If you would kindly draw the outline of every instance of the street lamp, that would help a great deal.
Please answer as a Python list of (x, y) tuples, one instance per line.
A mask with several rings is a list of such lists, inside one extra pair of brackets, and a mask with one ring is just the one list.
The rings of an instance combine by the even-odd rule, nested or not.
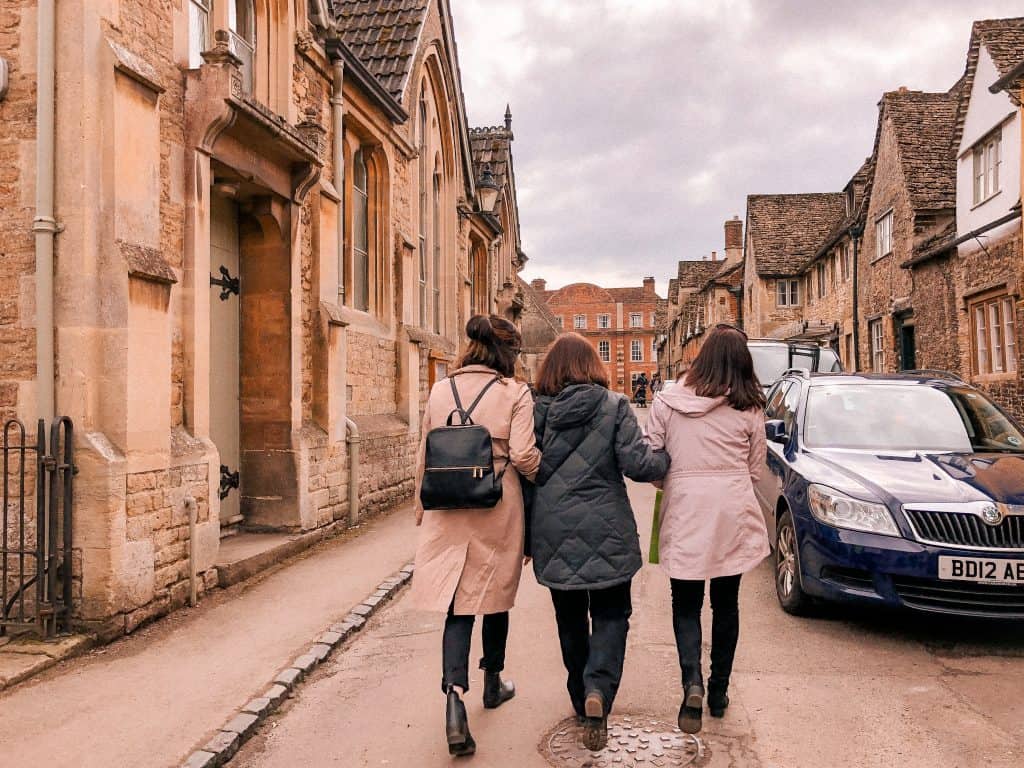
[(499, 191), (499, 187), (496, 181), (489, 163), (484, 166), (477, 187), (480, 206), (482, 211), (488, 213), (493, 212)]

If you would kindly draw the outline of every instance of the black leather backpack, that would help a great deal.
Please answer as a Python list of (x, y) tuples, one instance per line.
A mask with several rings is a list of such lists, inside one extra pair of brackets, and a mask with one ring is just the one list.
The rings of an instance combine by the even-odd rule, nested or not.
[[(488, 429), (471, 421), (471, 414), (487, 392), (500, 378), (496, 377), (486, 384), (468, 409), (464, 409), (453, 376), (450, 380), (456, 407), (449, 415), (445, 425), (429, 431), (426, 438), (425, 455), (425, 469), (421, 485), (420, 498), (423, 508), (429, 510), (493, 508), (502, 499), (502, 478), (505, 470), (495, 474), (492, 447), (492, 438)], [(459, 424), (453, 423), (457, 415)]]

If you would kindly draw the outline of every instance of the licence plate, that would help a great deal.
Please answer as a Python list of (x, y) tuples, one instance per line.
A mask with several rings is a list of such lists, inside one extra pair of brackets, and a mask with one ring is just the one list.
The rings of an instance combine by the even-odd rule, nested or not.
[(938, 577), (945, 580), (955, 580), (988, 583), (1019, 584), (1024, 586), (1024, 560), (996, 559), (964, 557), (939, 556)]

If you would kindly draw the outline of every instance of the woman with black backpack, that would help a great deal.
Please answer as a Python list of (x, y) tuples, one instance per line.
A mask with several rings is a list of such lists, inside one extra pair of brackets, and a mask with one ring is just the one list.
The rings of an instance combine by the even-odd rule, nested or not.
[(604, 365), (587, 339), (572, 333), (560, 336), (549, 349), (538, 375), (535, 415), (537, 437), (542, 453), (533, 508), (531, 543), (536, 580), (551, 590), (571, 704), (584, 727), (584, 745), (597, 752), (607, 743), (607, 721), (622, 675), (631, 607), (631, 580), (642, 564), (638, 534), (623, 475), (641, 483), (663, 479), (670, 463), (666, 452), (653, 452), (643, 435), (626, 396), (610, 392)]
[(443, 664), (442, 689), (446, 696), (446, 735), (450, 755), (473, 755), (476, 746), (469, 730), (463, 697), (469, 689), (469, 652), (475, 616), (482, 615), (483, 656), (479, 667), (484, 670), (483, 701), (485, 708), (495, 708), (515, 696), (514, 684), (501, 680), (509, 625), (509, 611), (513, 606), (523, 568), (525, 523), (521, 477), (532, 480), (542, 458), (534, 440), (533, 397), (527, 385), (513, 378), (522, 338), (515, 326), (500, 317), (476, 315), (467, 323), (468, 346), (454, 372), (433, 386), (424, 412), (415, 501), (416, 520), (421, 529), (411, 596), (418, 607), (446, 613), (442, 646)]

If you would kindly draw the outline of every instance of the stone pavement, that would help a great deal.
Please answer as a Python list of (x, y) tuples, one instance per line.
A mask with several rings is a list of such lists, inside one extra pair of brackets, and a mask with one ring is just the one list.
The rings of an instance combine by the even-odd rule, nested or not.
[(321, 544), (266, 576), (213, 594), (194, 609), (180, 611), (132, 636), (64, 664), (0, 694), (0, 764), (5, 768), (45, 765), (54, 768), (148, 768), (177, 765), (195, 749), (205, 744), (242, 704), (266, 690), (268, 681), (321, 635), (328, 624), (339, 619), (412, 558), (416, 529), (407, 507), (367, 523), (356, 536), (346, 535)]
[[(923, 768), (1017, 768), (1024, 760), (1024, 720), (1020, 716), (1020, 688), (1024, 675), (1024, 628), (945, 619), (927, 620), (919, 616), (829, 611), (815, 619), (796, 619), (781, 612), (775, 599), (769, 562), (744, 579), (741, 595), (742, 631), (732, 690), (733, 703), (724, 720), (705, 719), (704, 756), (695, 764), (739, 768), (831, 768), (835, 766)], [(448, 757), (443, 732), (443, 698), (440, 692), (440, 618), (413, 611), (405, 595), (376, 616), (348, 649), (320, 667), (279, 713), (266, 721), (230, 764), (234, 768), (354, 767), (419, 768), (460, 765), (482, 768), (546, 768), (542, 747), (569, 711), (549, 595), (527, 573), (512, 618), (507, 674), (517, 682), (519, 696), (496, 711), (484, 711), (480, 700), (482, 673), (473, 670), (467, 704), (478, 751), (475, 757), (456, 761)], [(625, 675), (615, 715), (674, 723), (681, 693), (671, 624), (668, 582), (657, 568), (646, 566), (633, 583), (634, 610)], [(645, 547), (654, 493), (649, 487), (630, 486)], [(630, 757), (619, 752), (622, 762), (607, 762), (611, 768), (628, 768)], [(476, 636), (472, 659), (479, 657), (479, 640)]]
[(10, 637), (6, 636), (0, 637), (0, 691), (12, 686), (83, 652), (89, 648), (93, 639), (84, 635), (66, 635), (57, 637), (50, 641), (40, 641), (27, 636)]

